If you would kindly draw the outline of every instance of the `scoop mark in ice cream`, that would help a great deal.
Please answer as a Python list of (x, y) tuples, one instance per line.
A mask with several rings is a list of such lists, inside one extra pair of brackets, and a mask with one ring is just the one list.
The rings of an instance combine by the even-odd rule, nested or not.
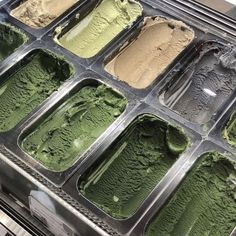
[(231, 116), (228, 122), (224, 128), (223, 131), (223, 136), (226, 140), (231, 146), (236, 147), (236, 112), (234, 112)]
[(194, 37), (194, 31), (183, 22), (171, 19), (167, 19), (163, 17), (146, 17), (144, 20), (144, 24), (137, 38), (135, 39), (123, 49), (121, 51), (116, 57), (105, 66), (105, 70), (119, 79), (119, 80), (124, 81), (134, 88), (142, 89), (150, 85), (171, 63), (190, 43)]
[(160, 101), (171, 109), (180, 114), (189, 121), (201, 124), (204, 124), (211, 120), (212, 117), (230, 97), (235, 89), (236, 85), (236, 61), (235, 57), (236, 53), (236, 49), (220, 43), (214, 42), (208, 42), (203, 44), (201, 50), (186, 69), (177, 73), (174, 77), (173, 81), (160, 96)]
[(39, 50), (31, 55), (27, 56), (14, 67), (13, 73), (6, 79), (5, 73), (0, 77), (0, 81), (5, 81), (0, 86), (0, 132), (7, 131), (12, 128), (42, 102), (53, 92), (60, 86), (63, 81), (67, 79), (72, 75), (73, 71), (72, 67), (62, 58), (48, 52)]
[(147, 229), (145, 235), (148, 236), (167, 236), (181, 236), (185, 235), (192, 236), (201, 236), (205, 235), (212, 236), (230, 235), (236, 225), (236, 163), (218, 153), (207, 153), (200, 158), (201, 161), (191, 171), (170, 200), (153, 219)]
[(126, 218), (132, 215), (140, 206), (144, 200), (151, 192), (162, 178), (167, 172), (178, 157), (185, 150), (189, 143), (189, 140), (181, 130), (152, 115), (147, 114), (138, 117), (128, 128), (111, 146), (100, 158), (98, 163), (96, 163), (83, 175), (79, 181), (79, 192), (107, 213), (116, 218)]
[(28, 39), (26, 35), (22, 32), (13, 26), (9, 25), (10, 24), (1, 23), (0, 26), (0, 62), (3, 60), (12, 53), (18, 48), (25, 43)]
[(40, 28), (44, 27), (48, 25), (54, 20), (71, 7), (77, 2), (80, 0), (25, 0), (27, 1), (22, 1), (20, 5), (16, 8), (11, 11), (10, 14), (17, 19), (27, 25), (34, 28)]
[(58, 35), (56, 35), (55, 40), (60, 45), (77, 55), (83, 58), (89, 58), (94, 56), (100, 51), (114, 38), (123, 30), (131, 25), (142, 13), (142, 7), (139, 3), (135, 1), (121, 0), (103, 0), (94, 10), (71, 29), (61, 37)]
[(119, 94), (104, 85), (97, 86), (99, 87), (88, 86), (84, 87), (72, 97), (66, 101), (58, 108), (44, 121), (28, 136), (24, 139), (22, 145), (23, 149), (47, 168), (53, 171), (64, 171), (74, 164), (74, 163), (109, 126), (124, 111), (127, 104), (127, 100)]

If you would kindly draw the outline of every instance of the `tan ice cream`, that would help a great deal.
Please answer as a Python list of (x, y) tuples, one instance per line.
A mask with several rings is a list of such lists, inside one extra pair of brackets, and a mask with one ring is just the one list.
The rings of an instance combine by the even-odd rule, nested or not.
[(55, 19), (67, 10), (77, 2), (80, 0), (68, 0), (64, 1), (56, 0), (28, 0), (26, 1), (25, 1), (16, 8), (12, 10), (10, 14), (17, 19), (25, 24), (34, 28), (39, 28), (44, 27), (48, 25)]
[(124, 48), (116, 57), (105, 66), (105, 70), (119, 79), (126, 82), (131, 86), (140, 89), (144, 88), (150, 85), (166, 68), (177, 56), (194, 38), (194, 31), (183, 22), (171, 19), (167, 19), (163, 17), (155, 17), (157, 18), (146, 17), (144, 20), (144, 25), (138, 37)]

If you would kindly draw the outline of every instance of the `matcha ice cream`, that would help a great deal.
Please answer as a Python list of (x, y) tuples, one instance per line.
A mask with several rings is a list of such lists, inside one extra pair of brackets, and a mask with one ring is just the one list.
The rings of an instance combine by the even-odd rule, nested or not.
[(135, 1), (123, 0), (103, 0), (92, 12), (83, 19), (76, 25), (65, 34), (61, 37), (57, 35), (55, 38), (56, 42), (65, 48), (69, 50), (75, 54), (83, 58), (89, 58), (94, 56), (110, 42), (114, 38), (124, 29), (132, 25), (132, 24), (142, 13), (142, 8), (140, 4)]
[(226, 125), (223, 130), (223, 136), (229, 144), (235, 147), (236, 147), (236, 112), (235, 112), (231, 115), (230, 119)]
[(136, 39), (129, 44), (111, 61), (105, 66), (105, 70), (109, 73), (117, 77), (119, 80), (124, 81), (134, 88), (142, 89), (150, 85), (170, 64), (190, 43), (194, 37), (194, 31), (185, 24), (183, 22), (171, 19), (167, 19), (163, 17), (146, 17), (144, 20), (144, 25)]
[(53, 171), (61, 171), (65, 170), (74, 164), (74, 163), (91, 145), (116, 119), (125, 109), (127, 102), (127, 100), (117, 93), (104, 85), (97, 86), (99, 87), (88, 86), (84, 87), (78, 92), (64, 103), (58, 108), (28, 136), (23, 141), (22, 147), (25, 151), (41, 163), (47, 168)]
[(200, 163), (189, 173), (170, 201), (151, 222), (145, 233), (146, 236), (173, 236), (181, 236), (185, 235), (192, 236), (201, 236), (205, 235), (210, 236), (221, 236), (229, 235), (236, 226), (236, 163), (226, 158), (218, 153), (209, 153), (202, 156)]
[(5, 59), (5, 58), (11, 54), (18, 48), (22, 45), (28, 40), (26, 35), (24, 35), (21, 31), (10, 25), (9, 24), (1, 23), (0, 26), (0, 62)]
[(62, 82), (69, 78), (72, 73), (72, 68), (65, 60), (45, 51), (38, 50), (21, 61), (11, 70), (0, 76), (0, 81), (2, 82), (0, 85), (0, 132), (7, 131), (12, 128), (42, 102), (53, 92), (58, 89)]
[(236, 73), (235, 60), (236, 50), (223, 44), (220, 43), (214, 42), (208, 42), (203, 44), (197, 55), (190, 61), (188, 67), (184, 66), (173, 78), (173, 83), (170, 83), (166, 89), (162, 94), (160, 98), (162, 103), (178, 113), (188, 120), (195, 123), (204, 124), (211, 120), (211, 119), (230, 97), (232, 96), (236, 86)]
[(25, 0), (27, 1), (22, 1), (20, 5), (16, 8), (12, 10), (10, 14), (17, 19), (27, 25), (34, 28), (40, 28), (44, 27), (48, 25), (54, 20), (80, 0), (64, 0), (66, 1), (60, 0)]
[(135, 213), (142, 203), (168, 171), (181, 153), (185, 150), (188, 144), (188, 139), (182, 131), (170, 125), (156, 117), (151, 115), (142, 115), (137, 118), (129, 127), (111, 146), (100, 158), (98, 163), (96, 163), (80, 178), (79, 185), (79, 192), (107, 213), (116, 218), (126, 218)]

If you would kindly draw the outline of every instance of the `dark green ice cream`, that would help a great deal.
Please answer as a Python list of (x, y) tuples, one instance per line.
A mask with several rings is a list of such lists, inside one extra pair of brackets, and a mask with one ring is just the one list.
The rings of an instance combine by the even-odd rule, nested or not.
[(0, 26), (0, 62), (3, 60), (8, 56), (14, 52), (14, 51), (28, 40), (26, 36), (21, 31), (10, 25), (9, 24), (1, 23)]
[(0, 77), (0, 82), (5, 81), (0, 86), (0, 132), (7, 131), (13, 127), (36, 107), (41, 103), (54, 91), (58, 89), (62, 82), (70, 77), (72, 73), (72, 68), (64, 59), (60, 58), (55, 55), (39, 50), (28, 56), (12, 68), (13, 72), (7, 72)]
[(236, 147), (236, 112), (234, 112), (231, 116), (228, 122), (224, 128), (223, 131), (223, 136), (229, 144), (235, 147)]
[(210, 236), (225, 236), (230, 234), (236, 225), (236, 163), (217, 153), (207, 153), (201, 157), (200, 161), (188, 175), (170, 201), (153, 220), (147, 229), (145, 236), (186, 236), (201, 236), (205, 235)]
[(84, 196), (110, 215), (116, 218), (126, 218), (130, 216), (137, 210), (144, 200), (151, 192), (158, 183), (167, 172), (179, 156), (186, 148), (188, 144), (188, 140), (182, 131), (174, 127), (154, 116), (146, 114), (138, 117), (129, 127), (100, 158), (100, 162), (93, 165), (81, 178), (79, 182), (79, 190)]
[(23, 140), (23, 149), (47, 168), (54, 171), (63, 171), (73, 165), (74, 163), (108, 127), (124, 111), (127, 104), (127, 100), (119, 94), (104, 85), (97, 86), (85, 86), (53, 112), (36, 130)]

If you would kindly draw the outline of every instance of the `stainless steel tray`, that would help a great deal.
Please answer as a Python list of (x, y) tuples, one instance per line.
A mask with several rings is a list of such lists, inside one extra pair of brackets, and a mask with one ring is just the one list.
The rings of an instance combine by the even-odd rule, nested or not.
[[(160, 103), (158, 98), (163, 90), (168, 85), (186, 63), (189, 64), (204, 42), (215, 41), (235, 46), (236, 34), (235, 28), (230, 20), (211, 12), (207, 15), (201, 8), (194, 4), (179, 0), (145, 1), (140, 1), (143, 7), (143, 14), (130, 28), (126, 29), (113, 40), (95, 57), (88, 59), (80, 58), (55, 43), (52, 38), (57, 27), (69, 25), (77, 21), (77, 15), (85, 16), (101, 1), (81, 1), (45, 28), (38, 30), (33, 29), (18, 21), (9, 15), (10, 10), (19, 4), (19, 0), (3, 2), (0, 8), (0, 20), (14, 25), (22, 30), (29, 38), (28, 42), (22, 46), (0, 64), (0, 76), (13, 73), (16, 67), (25, 58), (39, 49), (47, 50), (55, 54), (62, 55), (72, 64), (75, 69), (74, 75), (64, 83), (60, 87), (10, 131), (0, 134), (0, 184), (2, 191), (15, 197), (31, 214), (56, 235), (63, 233), (70, 235), (131, 235), (143, 235), (145, 229), (151, 219), (167, 201), (202, 154), (209, 151), (215, 150), (236, 160), (233, 154), (235, 150), (224, 142), (221, 137), (221, 129), (235, 107), (235, 90), (231, 97), (227, 98), (222, 108), (216, 113), (208, 124), (200, 125), (190, 122)], [(88, 200), (78, 193), (77, 183), (81, 175), (98, 160), (108, 147), (122, 135), (136, 117), (143, 114), (152, 114), (165, 121), (171, 125), (181, 127), (192, 142), (188, 149), (182, 154), (133, 215), (126, 219), (120, 220), (111, 217)], [(126, 97), (128, 104), (124, 112), (84, 153), (70, 168), (62, 172), (54, 172), (47, 169), (21, 149), (20, 145), (23, 138), (35, 127), (70, 96), (85, 86), (95, 84), (104, 84)], [(144, 16), (163, 16), (181, 20), (195, 30), (195, 39), (153, 83), (145, 89), (140, 90), (132, 88), (124, 83), (119, 81), (104, 70), (104, 63), (118, 52), (127, 40), (131, 41), (137, 34), (142, 26)], [(236, 234), (236, 229), (232, 234)]]

